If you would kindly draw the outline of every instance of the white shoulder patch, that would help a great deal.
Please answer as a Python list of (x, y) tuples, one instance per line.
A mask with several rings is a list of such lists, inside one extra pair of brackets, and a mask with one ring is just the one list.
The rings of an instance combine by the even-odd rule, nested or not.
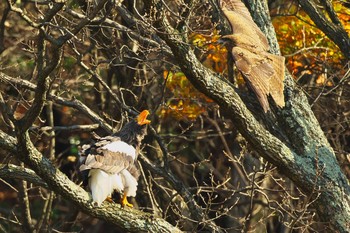
[(105, 149), (109, 150), (113, 152), (117, 152), (124, 153), (132, 157), (134, 160), (136, 156), (136, 151), (134, 147), (122, 141), (114, 141), (102, 147), (104, 149)]

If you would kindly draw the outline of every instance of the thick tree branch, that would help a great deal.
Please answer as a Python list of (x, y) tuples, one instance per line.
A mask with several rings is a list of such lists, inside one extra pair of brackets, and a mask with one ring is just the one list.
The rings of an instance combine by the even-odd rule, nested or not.
[(11, 164), (1, 164), (0, 167), (0, 176), (1, 178), (12, 179), (25, 180), (36, 185), (46, 188), (48, 188), (47, 184), (40, 177), (36, 175), (34, 171), (28, 168), (26, 168), (18, 166)]
[(29, 167), (33, 169), (40, 178), (47, 183), (49, 189), (50, 189), (61, 195), (85, 212), (95, 217), (101, 218), (122, 228), (129, 232), (181, 232), (179, 229), (173, 226), (161, 218), (157, 218), (148, 213), (145, 213), (137, 210), (125, 208), (120, 208), (120, 204), (104, 204), (100, 207), (94, 206), (87, 192), (67, 178), (63, 173), (53, 166), (51, 162), (47, 159), (34, 147), (29, 138), (29, 134), (25, 131), (22, 135), (18, 135), (18, 142), (12, 137), (0, 130), (0, 148), (4, 149), (26, 163)]
[[(259, 153), (266, 159), (278, 167), (280, 171), (290, 178), (309, 195), (316, 190), (311, 187), (320, 187), (317, 191), (321, 196), (314, 202), (320, 216), (323, 220), (328, 221), (340, 232), (346, 232), (350, 229), (346, 222), (350, 217), (350, 188), (337, 162), (333, 151), (318, 124), (303, 93), (294, 87), (291, 77), (287, 76), (287, 84), (286, 91), (287, 101), (285, 109), (278, 111), (280, 124), (290, 133), (291, 146), (288, 141), (283, 142), (277, 138), (264, 128), (247, 109), (245, 105), (230, 83), (205, 67), (199, 62), (191, 48), (183, 39), (184, 35), (170, 26), (164, 13), (158, 15), (157, 19), (164, 31), (160, 34), (172, 50), (182, 70), (195, 87), (212, 99), (224, 110), (230, 115), (232, 120), (241, 133)], [(156, 0), (159, 12), (162, 12), (161, 4)], [(301, 142), (303, 150), (295, 150)], [(325, 204), (331, 200), (332, 206)], [(331, 188), (328, 184), (333, 184)]]

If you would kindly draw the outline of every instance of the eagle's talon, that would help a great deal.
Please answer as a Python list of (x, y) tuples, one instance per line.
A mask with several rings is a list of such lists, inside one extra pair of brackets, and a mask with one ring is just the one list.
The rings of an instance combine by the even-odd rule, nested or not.
[(124, 194), (122, 199), (120, 200), (121, 204), (122, 207), (128, 206), (127, 207), (133, 208), (133, 204), (132, 204), (128, 202), (126, 194)]

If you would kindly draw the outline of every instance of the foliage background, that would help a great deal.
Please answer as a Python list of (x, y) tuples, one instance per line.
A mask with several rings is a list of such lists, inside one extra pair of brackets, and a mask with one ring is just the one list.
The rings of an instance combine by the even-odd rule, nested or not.
[[(310, 197), (304, 194), (288, 179), (279, 173), (272, 165), (261, 159), (236, 130), (234, 122), (229, 121), (213, 101), (197, 91), (174, 63), (165, 48), (146, 43), (152, 37), (121, 15), (117, 9), (108, 4), (104, 9), (113, 21), (125, 26), (122, 30), (111, 25), (103, 26), (97, 21), (82, 29), (70, 42), (65, 44), (59, 65), (54, 74), (50, 93), (68, 100), (79, 100), (117, 130), (131, 117), (111, 93), (115, 93), (121, 103), (136, 110), (149, 109), (152, 113), (152, 126), (164, 141), (169, 153), (169, 158), (162, 158), (152, 135), (146, 137), (141, 160), (142, 175), (137, 196), (133, 201), (136, 208), (162, 217), (171, 223), (189, 231), (200, 231), (202, 226), (189, 220), (189, 210), (185, 208), (184, 201), (174, 190), (165, 178), (146, 168), (145, 156), (155, 164), (166, 164), (178, 180), (188, 187), (205, 212), (220, 226), (227, 231), (284, 232), (291, 228), (297, 231), (317, 231), (327, 228), (328, 223), (321, 223), (314, 211)], [(268, 1), (282, 54), (287, 58), (286, 63), (296, 82), (307, 94), (315, 114), (335, 151), (345, 174), (350, 178), (349, 83), (349, 64), (338, 49), (312, 22), (295, 1)], [(71, 208), (71, 204), (47, 189), (13, 179), (0, 182), (0, 229), (4, 232), (18, 232), (23, 227), (20, 219), (23, 214), (21, 200), (26, 193), (29, 198), (32, 222), (38, 230), (59, 232), (121, 232), (111, 225)], [(39, 118), (31, 128), (31, 137), (38, 149), (75, 182), (80, 182), (76, 169), (79, 145), (91, 141), (91, 130), (102, 136), (109, 132), (97, 126), (86, 114), (66, 105), (49, 102)], [(0, 72), (35, 83), (38, 70), (37, 64), (38, 32), (14, 12), (6, 13), (7, 3), (2, 0), (0, 9), (5, 20), (1, 22), (0, 49)], [(226, 49), (216, 42), (220, 36), (211, 21), (209, 4), (201, 4), (189, 23), (192, 31), (188, 35), (189, 40), (203, 64), (227, 78)], [(31, 104), (35, 93), (12, 83), (3, 83), (0, 88), (1, 94), (16, 119), (20, 119)], [(57, 27), (50, 27), (50, 34), (55, 36), (74, 28), (79, 17), (68, 10), (54, 16)], [(30, 1), (15, 2), (16, 7), (24, 9), (34, 21), (50, 9), (47, 5), (37, 5)], [(349, 34), (350, 9), (340, 1), (333, 1), (333, 7)], [(125, 8), (148, 23), (152, 23), (147, 16), (142, 2), (124, 1)], [(90, 13), (94, 10), (86, 1), (70, 1), (70, 8), (79, 13)], [(136, 42), (129, 33), (131, 29), (146, 39), (144, 44)], [(2, 163), (21, 164), (14, 159), (1, 152)], [(3, 116), (0, 126), (4, 131), (11, 132), (11, 125)], [(242, 91), (246, 89), (243, 79), (236, 73), (236, 84)], [(89, 127), (73, 130), (68, 126), (86, 125)], [(50, 62), (50, 46), (46, 55), (46, 62)], [(168, 4), (175, 9), (180, 6), (174, 2)], [(107, 89), (100, 80), (107, 84)]]

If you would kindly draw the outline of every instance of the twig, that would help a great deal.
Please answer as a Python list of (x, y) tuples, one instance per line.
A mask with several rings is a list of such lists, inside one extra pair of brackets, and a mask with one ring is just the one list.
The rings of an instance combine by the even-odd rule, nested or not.
[(248, 232), (250, 230), (250, 226), (249, 228), (253, 215), (254, 204), (255, 186), (255, 178), (256, 172), (254, 171), (251, 179), (251, 183), (250, 198), (249, 210), (245, 218), (245, 220), (242, 232)]
[[(98, 123), (100, 127), (101, 127), (105, 130), (110, 133), (113, 131), (111, 126), (103, 119), (100, 117), (88, 107), (83, 103), (77, 99), (67, 100), (61, 97), (48, 93), (48, 99), (53, 101), (58, 104), (65, 106), (68, 106), (78, 110), (86, 115), (94, 122)], [(13, 84), (18, 85), (29, 90), (34, 91), (36, 90), (37, 86), (29, 81), (18, 78), (14, 78), (0, 72), (0, 79), (4, 82), (8, 82)]]
[(162, 210), (161, 212), (161, 208), (159, 208), (159, 204), (157, 202), (153, 192), (152, 191), (151, 183), (149, 182), (148, 181), (146, 176), (144, 172), (144, 170), (142, 166), (139, 161), (139, 165), (142, 177), (144, 182), (145, 182), (148, 196), (149, 196), (149, 200), (151, 201), (151, 204), (153, 212), (156, 216), (161, 216)]
[(36, 228), (38, 232), (40, 232), (43, 224), (44, 224), (44, 229), (41, 230), (44, 232), (48, 232), (50, 231), (48, 227), (49, 221), (50, 216), (51, 216), (53, 200), (55, 199), (55, 193), (52, 191), (51, 190), (48, 194), (48, 198), (46, 198), (43, 208), (42, 216), (41, 216), (40, 220), (39, 220)]
[(10, 220), (10, 219), (6, 217), (7, 218), (0, 216), (0, 220), (2, 220), (13, 224), (18, 226), (22, 226), (22, 223), (17, 220), (18, 221)]
[(62, 126), (48, 126), (38, 127), (34, 126), (29, 129), (31, 130), (50, 131), (71, 131), (69, 132), (76, 131), (92, 131), (99, 128), (101, 126), (98, 124), (92, 124), (88, 125), (80, 125)]
[(14, 130), (14, 126), (13, 121), (14, 119), (11, 118), (11, 114), (7, 114), (9, 113), (9, 109), (5, 102), (1, 93), (0, 94), (0, 112), (3, 114), (1, 114), (9, 130), (12, 131)]
[[(222, 142), (226, 151), (225, 155), (227, 155), (231, 161), (234, 157), (234, 155), (232, 154), (225, 137), (222, 131), (217, 122), (208, 117), (207, 118), (212, 125), (214, 126), (217, 131)], [(232, 164), (233, 164), (235, 170), (239, 175), (243, 183), (244, 187), (248, 185), (248, 182), (241, 168), (237, 163), (233, 162)]]
[[(19, 190), (20, 203), (22, 215), (21, 214), (22, 224), (22, 230), (27, 233), (34, 232), (34, 227), (33, 229), (31, 214), (30, 209), (30, 205), (28, 195), (27, 185), (27, 181), (23, 180), (22, 179), (21, 184)], [(21, 167), (24, 168), (24, 164), (22, 163), (21, 162)]]
[[(103, 203), (101, 207), (94, 206), (87, 192), (75, 184), (65, 175), (59, 170), (53, 166), (51, 162), (38, 151), (31, 142), (28, 132), (18, 137), (24, 137), (17, 140), (0, 130), (0, 148), (7, 150), (9, 152), (13, 152), (19, 159), (23, 160), (42, 178), (47, 182), (49, 188), (71, 202), (83, 211), (95, 217), (101, 218), (122, 228), (129, 232), (173, 232), (179, 233), (181, 231), (164, 220), (164, 219), (152, 216), (151, 214), (132, 209), (121, 209), (119, 205)], [(22, 145), (19, 147), (19, 143), (25, 143), (26, 146)], [(3, 139), (7, 137), (7, 141)], [(21, 147), (21, 151), (17, 149)], [(130, 220), (132, 220), (132, 224), (130, 224)]]

